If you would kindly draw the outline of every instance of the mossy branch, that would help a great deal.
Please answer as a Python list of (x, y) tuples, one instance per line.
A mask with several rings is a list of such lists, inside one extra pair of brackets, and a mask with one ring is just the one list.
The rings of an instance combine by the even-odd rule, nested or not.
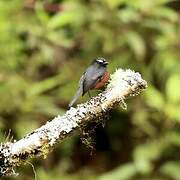
[(147, 87), (146, 81), (142, 79), (140, 74), (130, 70), (125, 70), (119, 69), (112, 75), (109, 83), (105, 91), (94, 97), (85, 103), (77, 105), (77, 108), (73, 108), (73, 107), (69, 110), (62, 116), (55, 117), (53, 120), (49, 121), (41, 127), (28, 134), (20, 140), (15, 142), (8, 142), (0, 144), (0, 176), (11, 175), (14, 173), (14, 168), (19, 165), (26, 162), (29, 157), (31, 158), (35, 157), (42, 156), (46, 157), (53, 148), (56, 143), (65, 139), (69, 135), (76, 130), (84, 126), (90, 122), (97, 121), (108, 111), (114, 108), (120, 104), (124, 104), (124, 100), (128, 97), (137, 95), (144, 89)]

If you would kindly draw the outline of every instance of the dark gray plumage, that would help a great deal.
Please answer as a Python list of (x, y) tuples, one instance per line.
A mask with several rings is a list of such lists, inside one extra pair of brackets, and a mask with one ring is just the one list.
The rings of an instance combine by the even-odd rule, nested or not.
[(91, 89), (93, 89), (98, 82), (101, 81), (102, 78), (106, 71), (106, 67), (108, 63), (104, 58), (98, 58), (94, 60), (93, 61), (89, 67), (86, 70), (81, 77), (79, 81), (79, 84), (77, 92), (76, 92), (71, 101), (69, 104), (69, 107), (73, 106), (73, 105), (80, 96), (82, 95), (82, 96)]

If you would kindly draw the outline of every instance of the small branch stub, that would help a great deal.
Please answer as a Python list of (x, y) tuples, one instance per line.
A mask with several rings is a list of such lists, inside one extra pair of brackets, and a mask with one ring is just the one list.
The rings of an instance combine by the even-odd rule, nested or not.
[(10, 175), (14, 174), (14, 168), (25, 162), (29, 157), (31, 158), (41, 156), (46, 156), (48, 153), (58, 141), (62, 141), (64, 139), (74, 131), (82, 127), (87, 124), (96, 120), (108, 111), (114, 108), (119, 104), (124, 104), (124, 100), (128, 97), (137, 95), (143, 90), (147, 87), (146, 81), (142, 79), (140, 74), (130, 70), (126, 70), (118, 69), (112, 76), (111, 74), (111, 79), (105, 91), (96, 96), (92, 98), (84, 104), (78, 104), (77, 108), (73, 108), (73, 107), (69, 110), (62, 116), (55, 117), (52, 121), (48, 121), (46, 124), (30, 133), (20, 140), (16, 142), (9, 142), (0, 144), (0, 176)]

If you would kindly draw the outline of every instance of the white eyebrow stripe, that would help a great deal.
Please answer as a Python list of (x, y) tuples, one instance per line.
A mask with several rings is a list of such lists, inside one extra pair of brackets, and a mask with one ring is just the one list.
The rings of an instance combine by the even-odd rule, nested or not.
[(96, 60), (101, 63), (105, 62), (104, 61), (100, 59)]

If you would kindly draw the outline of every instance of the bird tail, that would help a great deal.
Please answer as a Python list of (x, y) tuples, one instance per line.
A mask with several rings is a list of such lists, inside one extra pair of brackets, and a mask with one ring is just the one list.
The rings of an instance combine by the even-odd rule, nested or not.
[(68, 106), (70, 108), (73, 106), (76, 101), (82, 94), (82, 88), (79, 88), (76, 93), (73, 97), (71, 101)]

